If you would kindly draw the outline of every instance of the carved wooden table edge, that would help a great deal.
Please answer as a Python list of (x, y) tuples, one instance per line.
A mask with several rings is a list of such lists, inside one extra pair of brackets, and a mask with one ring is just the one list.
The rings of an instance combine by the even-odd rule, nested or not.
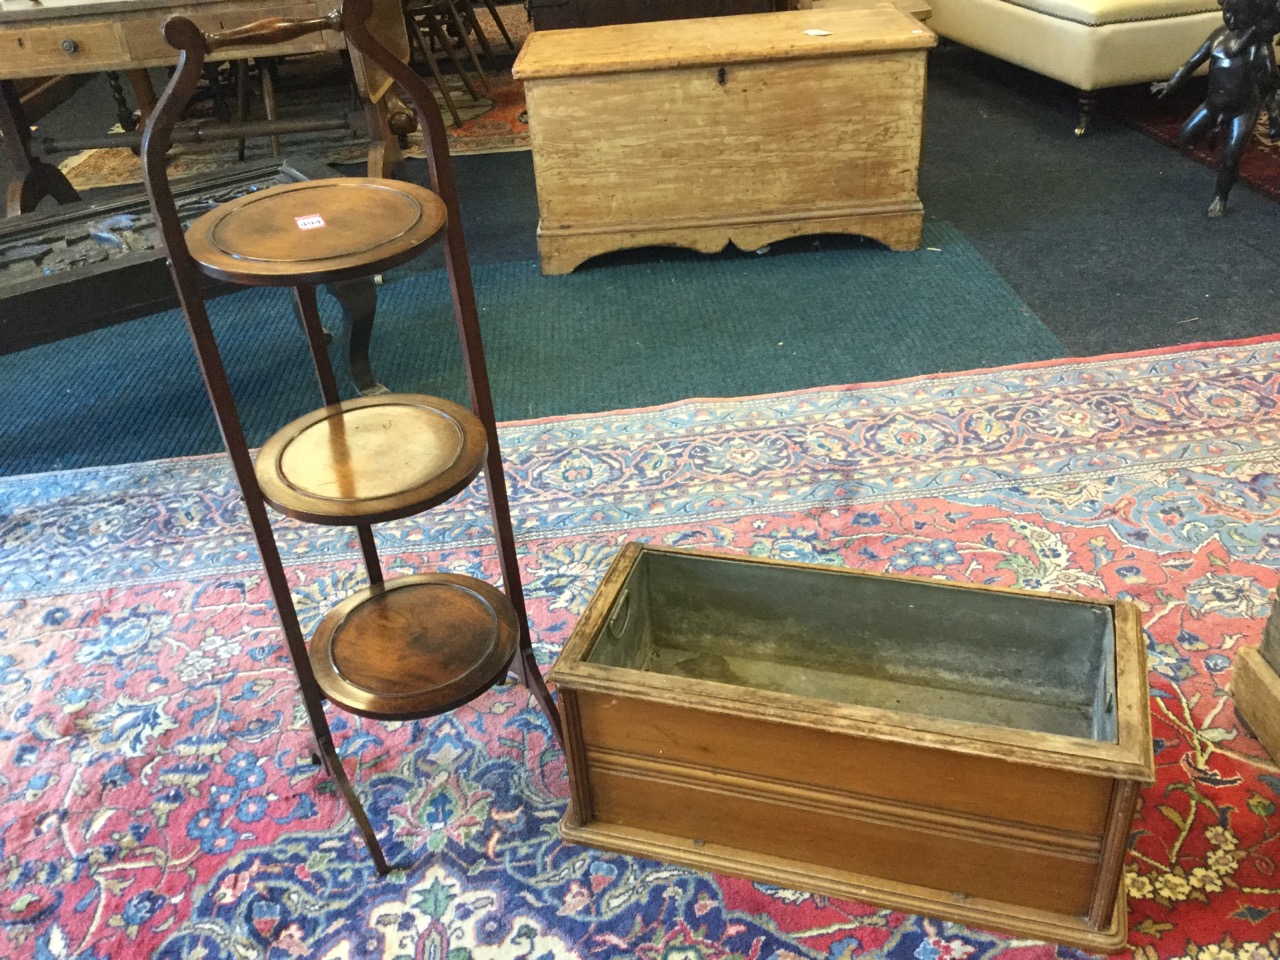
[[(150, 217), (147, 200), (140, 186), (136, 190), (109, 200), (74, 202), (49, 211), (0, 220), (0, 300), (8, 306), (0, 323), (0, 355), (21, 351), (178, 307), (158, 243), (130, 248), (131, 228), (113, 232), (100, 242), (115, 247), (114, 256), (103, 255), (98, 261), (12, 280), (4, 274), (22, 253), (46, 238), (71, 232), (86, 233), (123, 218)], [(347, 353), (350, 378), (362, 395), (388, 393), (372, 372), (369, 356), (377, 295), (373, 280), (367, 278), (327, 286), (343, 311), (347, 326)], [(274, 178), (288, 183), (339, 176), (336, 170), (310, 157), (243, 164), (214, 174), (191, 177), (176, 185), (180, 200), (221, 195), (239, 186), (250, 185)], [(242, 288), (209, 279), (207, 296), (220, 296)], [(69, 309), (72, 300), (100, 305), (97, 312)]]

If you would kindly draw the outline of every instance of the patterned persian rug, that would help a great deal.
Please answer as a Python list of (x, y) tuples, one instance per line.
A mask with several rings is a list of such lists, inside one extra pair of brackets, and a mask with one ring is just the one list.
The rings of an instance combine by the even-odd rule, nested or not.
[[(1080, 952), (788, 889), (565, 845), (556, 830), (568, 793), (564, 761), (524, 690), (512, 684), (436, 721), (389, 725), (334, 715), (341, 750), (398, 869), (379, 880), (326, 776), (309, 763), (309, 735), (238, 498), (220, 456), (0, 479), (0, 956), (50, 958), (531, 958), (639, 957), (648, 960), (831, 960), (868, 955), (907, 960), (1078, 957)], [(690, 400), (667, 407), (506, 425), (502, 436), (539, 658), (553, 660), (621, 543), (631, 540), (1137, 601), (1148, 633), (1158, 783), (1145, 790), (1125, 869), (1134, 957), (1258, 960), (1280, 953), (1280, 771), (1239, 725), (1227, 694), (1235, 651), (1258, 640), (1280, 562), (1280, 340), (1267, 340), (736, 400)], [(427, 567), (494, 574), (481, 499), (470, 493), (422, 518), (379, 528), (394, 574)], [(307, 623), (358, 582), (356, 545), (341, 532), (281, 521), (279, 531)]]

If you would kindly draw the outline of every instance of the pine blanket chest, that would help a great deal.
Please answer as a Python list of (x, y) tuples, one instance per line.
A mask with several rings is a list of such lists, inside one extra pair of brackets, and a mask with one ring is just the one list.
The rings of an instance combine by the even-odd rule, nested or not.
[(731, 242), (745, 251), (806, 233), (863, 234), (901, 251), (919, 246), (923, 211), (917, 193), (927, 52), (937, 38), (916, 19), (888, 3), (861, 10), (800, 10), (722, 17), (533, 32), (513, 66), (513, 75), (524, 82), (540, 215), (538, 238), (544, 273), (565, 274), (592, 255), (631, 247), (669, 244), (714, 253)]
[(1128, 935), (1122, 868), (1140, 786), (1153, 780), (1145, 646), (1134, 605), (631, 544), (620, 551), (550, 674), (561, 693), (572, 800), (560, 829), (572, 841), (1102, 951), (1121, 949)]

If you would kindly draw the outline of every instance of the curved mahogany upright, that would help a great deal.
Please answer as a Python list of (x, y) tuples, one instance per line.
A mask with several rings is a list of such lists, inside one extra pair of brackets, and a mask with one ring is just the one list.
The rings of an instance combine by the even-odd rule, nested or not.
[[(435, 715), (469, 702), (512, 673), (531, 691), (559, 739), (559, 718), (533, 654), (473, 288), (440, 110), (421, 78), (379, 44), (366, 28), (373, 0), (347, 0), (340, 13), (313, 20), (268, 19), (220, 34), (205, 34), (189, 19), (174, 16), (164, 24), (165, 38), (180, 51), (179, 66), (148, 122), (142, 150), (146, 186), (215, 415), (240, 485), (322, 761), (335, 778), (380, 874), (390, 870), (381, 846), (337, 755), (322, 700), (363, 716), (402, 721)], [(386, 71), (414, 103), (426, 145), (431, 188), (389, 179), (350, 177), (283, 185), (252, 193), (210, 210), (182, 230), (166, 175), (166, 156), (173, 128), (201, 78), (205, 57), (222, 48), (280, 43), (322, 30), (343, 31), (347, 43)], [(378, 274), (416, 256), (442, 240), (470, 393), (470, 407), (425, 395), (391, 393), (354, 399), (339, 398), (316, 306), (315, 286)], [(323, 406), (283, 427), (265, 443), (254, 463), (200, 291), (199, 272), (231, 283), (291, 287), (318, 379)], [(475, 578), (429, 571), (384, 582), (371, 525), (427, 511), (462, 491), (484, 472), (501, 567), (502, 589)], [(354, 526), (361, 546), (369, 584), (332, 608), (308, 642), (303, 635), (266, 506), (314, 524)]]

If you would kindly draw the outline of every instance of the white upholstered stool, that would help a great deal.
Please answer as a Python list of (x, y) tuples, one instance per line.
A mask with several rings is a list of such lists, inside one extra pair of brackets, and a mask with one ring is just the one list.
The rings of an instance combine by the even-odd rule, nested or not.
[(1080, 117), (1075, 133), (1082, 134), (1095, 101), (1095, 91), (1109, 87), (1168, 79), (1222, 22), (1221, 7), (1213, 0), (987, 0), (929, 0), (933, 13), (928, 25), (940, 35), (1070, 85), (1079, 91)]

